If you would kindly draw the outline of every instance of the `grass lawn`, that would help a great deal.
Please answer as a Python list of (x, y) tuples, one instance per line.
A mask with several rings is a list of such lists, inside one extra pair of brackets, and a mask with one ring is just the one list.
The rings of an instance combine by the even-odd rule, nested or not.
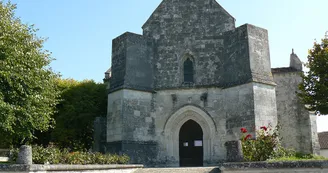
[(327, 161), (328, 159), (328, 158), (321, 156), (320, 156), (314, 155), (316, 156), (306, 157), (307, 156), (301, 157), (294, 156), (290, 157), (284, 157), (273, 159), (267, 160), (270, 162), (285, 161), (318, 161), (323, 160)]

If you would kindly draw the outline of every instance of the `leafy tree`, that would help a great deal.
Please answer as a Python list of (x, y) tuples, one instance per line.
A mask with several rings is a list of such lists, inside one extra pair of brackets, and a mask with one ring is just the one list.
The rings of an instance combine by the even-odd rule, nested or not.
[(43, 44), (45, 39), (41, 38), (36, 35), (37, 30), (31, 25), (23, 24), (19, 18), (15, 17), (15, 13), (16, 5), (0, 1), (0, 144), (4, 145), (29, 143), (33, 139), (35, 130), (45, 131), (52, 126), (53, 119), (52, 119), (58, 99), (59, 93), (56, 88), (55, 79), (59, 76), (51, 71), (49, 65), (52, 60), (49, 52), (43, 49)]
[(328, 114), (328, 38), (324, 38), (321, 43), (315, 42), (313, 48), (309, 50), (308, 61), (305, 65), (309, 70), (306, 75), (302, 75), (303, 81), (299, 86), (300, 90), (299, 95), (302, 101), (307, 105), (310, 111), (315, 111), (321, 114)]
[(62, 101), (57, 105), (58, 111), (54, 117), (56, 122), (56, 126), (51, 133), (51, 140), (58, 146), (63, 148), (68, 147), (74, 150), (85, 150), (90, 149), (93, 143), (93, 124), (95, 117), (102, 116), (106, 116), (107, 106), (106, 84), (98, 84), (91, 80), (86, 80), (81, 82), (70, 79), (65, 79), (63, 80), (58, 80), (58, 86), (62, 92)]

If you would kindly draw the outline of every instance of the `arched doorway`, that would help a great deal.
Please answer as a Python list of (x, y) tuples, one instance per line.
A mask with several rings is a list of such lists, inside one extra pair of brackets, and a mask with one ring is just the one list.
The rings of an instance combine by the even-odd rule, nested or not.
[(187, 122), (183, 124), (180, 130), (179, 135), (179, 148), (180, 166), (184, 167), (197, 166), (203, 166), (203, 132), (201, 127), (199, 124), (192, 120), (188, 120)]
[(217, 135), (217, 127), (210, 114), (199, 108), (195, 106), (191, 105), (187, 105), (182, 107), (176, 111), (169, 117), (165, 123), (163, 130), (165, 139), (163, 142), (163, 146), (165, 147), (165, 154), (170, 158), (175, 161), (172, 165), (176, 167), (180, 165), (180, 147), (179, 142), (180, 144), (179, 134), (181, 129), (184, 124), (190, 120), (194, 121), (201, 127), (203, 134), (203, 163), (205, 164), (212, 161), (213, 151), (213, 139), (215, 139)]

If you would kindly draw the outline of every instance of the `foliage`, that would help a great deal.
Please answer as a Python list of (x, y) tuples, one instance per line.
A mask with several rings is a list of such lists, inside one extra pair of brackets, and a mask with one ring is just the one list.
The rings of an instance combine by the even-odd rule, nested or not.
[[(53, 142), (61, 148), (69, 148), (75, 151), (85, 151), (91, 148), (93, 141), (93, 124), (95, 117), (100, 116), (105, 116), (107, 109), (107, 103), (106, 84), (98, 84), (91, 80), (86, 80), (81, 82), (70, 79), (58, 79), (57, 82), (58, 87), (62, 93), (61, 98), (61, 102), (57, 106), (58, 112), (54, 116), (56, 123), (55, 128), (47, 134), (39, 134), (38, 144), (48, 145), (49, 141)], [(52, 136), (45, 141), (42, 139)]]
[(275, 155), (276, 149), (279, 144), (278, 132), (278, 128), (272, 129), (271, 127), (267, 127), (263, 126), (257, 132), (256, 139), (252, 138), (251, 134), (247, 134), (247, 129), (243, 128), (241, 128), (242, 136), (242, 145), (243, 153), (245, 161), (265, 161)]
[(245, 161), (288, 161), (309, 160), (328, 160), (328, 158), (311, 154), (305, 154), (297, 152), (292, 149), (288, 149), (281, 146), (281, 139), (279, 139), (279, 125), (274, 130), (270, 127), (262, 126), (257, 132), (257, 138), (253, 140), (251, 134), (247, 134), (247, 129), (241, 127), (242, 138), (241, 138), (244, 157)]
[(55, 107), (58, 102), (59, 93), (56, 89), (55, 80), (59, 75), (53, 73), (49, 66), (52, 59), (49, 52), (43, 49), (45, 39), (41, 38), (36, 35), (37, 29), (32, 25), (22, 24), (21, 20), (15, 16), (16, 5), (11, 4), (10, 2), (6, 3), (0, 1), (0, 88), (0, 139), (1, 147), (8, 147), (8, 145), (29, 143), (33, 139), (35, 130), (45, 131), (52, 127), (53, 123), (52, 115), (55, 113)]
[(306, 75), (302, 74), (302, 82), (299, 86), (300, 91), (299, 96), (304, 104), (308, 105), (308, 110), (315, 111), (321, 114), (328, 114), (328, 39), (323, 39), (321, 43), (315, 42), (313, 48), (309, 50), (308, 61), (305, 65), (309, 70)]
[(284, 161), (298, 161), (315, 160), (328, 160), (328, 158), (323, 157), (325, 156), (320, 156), (311, 154), (307, 154), (295, 153), (295, 154), (291, 156), (279, 157), (268, 160), (269, 162)]
[[(126, 155), (119, 156), (119, 155), (106, 154), (87, 152), (71, 152), (67, 149), (60, 150), (60, 149), (53, 146), (52, 146), (45, 148), (41, 146), (34, 145), (32, 148), (32, 159), (34, 164), (89, 164), (125, 164), (129, 162), (130, 158)], [(18, 149), (14, 149), (12, 152), (13, 154), (10, 161), (14, 162), (16, 161), (18, 153)]]

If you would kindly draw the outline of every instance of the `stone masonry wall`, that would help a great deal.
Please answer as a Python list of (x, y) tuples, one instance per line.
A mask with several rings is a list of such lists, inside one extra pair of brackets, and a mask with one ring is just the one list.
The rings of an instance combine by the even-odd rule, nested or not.
[(221, 58), (223, 65), (223, 69), (224, 69), (221, 73), (223, 76), (219, 82), (219, 86), (226, 87), (238, 85), (249, 82), (253, 81), (267, 84), (274, 85), (271, 72), (270, 57), (268, 39), (268, 34), (267, 30), (252, 25), (246, 24), (225, 33), (224, 34), (224, 43), (225, 55)]
[(278, 122), (281, 127), (281, 135), (283, 139), (282, 141), (284, 147), (290, 147), (295, 149), (300, 152), (310, 153), (314, 153), (318, 154), (319, 150), (318, 138), (317, 136), (316, 127), (315, 116), (310, 114), (301, 103), (297, 95), (298, 88), (298, 84), (301, 82), (300, 71), (295, 70), (290, 72), (278, 73), (280, 72), (273, 73), (274, 80), (277, 84), (276, 88), (277, 108)]
[[(266, 108), (267, 104), (275, 103), (275, 100), (271, 98), (274, 88), (267, 85), (254, 83), (249, 83), (239, 86), (223, 89), (213, 87), (205, 88), (170, 90), (163, 90), (153, 93), (131, 90), (120, 90), (109, 94), (108, 124), (107, 137), (107, 148), (112, 152), (129, 154), (132, 159), (132, 163), (143, 163), (147, 165), (165, 165), (178, 166), (178, 158), (172, 157), (169, 153), (168, 142), (163, 132), (166, 124), (172, 115), (178, 110), (186, 106), (190, 106), (199, 108), (212, 119), (215, 125), (215, 133), (211, 134), (210, 139), (211, 144), (208, 149), (209, 153), (209, 158), (204, 162), (208, 164), (213, 164), (226, 160), (226, 153), (225, 142), (240, 139), (240, 127), (246, 127), (254, 135), (254, 127), (268, 122), (274, 122), (273, 116), (267, 115), (275, 112), (273, 108)], [(261, 101), (256, 99), (261, 99), (262, 104), (258, 106), (253, 105), (258, 101)], [(255, 115), (262, 115), (260, 118)], [(257, 125), (256, 122), (262, 122)], [(205, 123), (208, 127), (210, 125)]]
[(183, 86), (183, 78), (181, 77), (183, 73), (182, 64), (188, 55), (194, 62), (194, 66), (195, 72), (198, 77), (195, 82), (195, 85), (209, 85), (217, 83), (223, 71), (222, 60), (224, 50), (222, 33), (235, 28), (234, 18), (227, 13), (215, 0), (164, 0), (150, 17), (143, 27), (144, 32), (144, 36), (153, 38), (155, 42), (155, 59), (154, 63), (155, 73), (155, 89), (177, 88)]
[[(226, 151), (225, 144), (227, 141), (238, 140), (240, 137), (240, 127), (246, 127), (254, 135), (255, 122), (260, 122), (258, 126), (271, 122), (274, 126), (276, 122), (275, 115), (276, 115), (275, 106), (267, 108), (265, 107), (269, 104), (275, 105), (274, 86), (265, 87), (255, 83), (249, 83), (238, 86), (225, 89), (215, 88), (202, 88), (178, 90), (166, 90), (158, 91), (154, 96), (154, 112), (150, 115), (154, 118), (156, 131), (155, 139), (159, 141), (159, 149), (158, 162), (177, 164), (177, 158), (173, 158), (169, 155), (167, 145), (163, 131), (166, 123), (173, 113), (187, 105), (190, 105), (201, 108), (204, 112), (208, 113), (213, 120), (217, 129), (214, 135), (211, 136), (212, 144), (210, 150), (210, 160), (206, 160), (208, 164), (214, 164), (226, 159)], [(258, 99), (263, 99), (261, 105), (255, 107), (254, 102), (259, 102), (259, 100), (254, 101), (254, 97)], [(254, 110), (255, 111), (262, 117), (256, 117)], [(207, 96), (206, 100), (202, 99), (205, 95)], [(254, 92), (258, 92), (255, 95)]]
[(277, 108), (276, 103), (275, 86), (257, 83), (254, 83), (254, 112), (256, 128), (258, 129), (262, 126), (266, 126), (270, 125), (273, 127), (275, 127), (277, 123)]
[(118, 89), (126, 88), (130, 88), (148, 91), (152, 90), (153, 86), (153, 65), (152, 61), (153, 59), (153, 45), (152, 41), (140, 35), (127, 32), (113, 40), (112, 59), (112, 76), (110, 79), (110, 92), (114, 91)]
[(153, 159), (157, 153), (157, 144), (154, 139), (155, 135), (154, 119), (150, 116), (151, 108), (152, 97), (152, 93), (140, 91), (124, 89), (109, 94), (108, 101), (107, 138), (107, 152), (123, 154), (123, 153), (129, 155), (132, 163), (138, 163), (149, 164)]

